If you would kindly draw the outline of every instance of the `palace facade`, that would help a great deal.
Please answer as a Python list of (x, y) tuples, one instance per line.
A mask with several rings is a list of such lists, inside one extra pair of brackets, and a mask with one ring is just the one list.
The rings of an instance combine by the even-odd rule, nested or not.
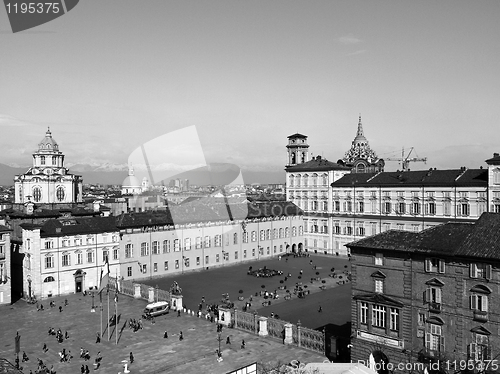
[(432, 372), (467, 373), (478, 372), (481, 367), (488, 373), (498, 372), (500, 313), (500, 300), (497, 296), (500, 291), (500, 215), (495, 213), (485, 213), (474, 223), (457, 222), (444, 224), (418, 232), (391, 230), (347, 244), (351, 253), (352, 291), (352, 319), (351, 360), (368, 362), (381, 373), (428, 373)]

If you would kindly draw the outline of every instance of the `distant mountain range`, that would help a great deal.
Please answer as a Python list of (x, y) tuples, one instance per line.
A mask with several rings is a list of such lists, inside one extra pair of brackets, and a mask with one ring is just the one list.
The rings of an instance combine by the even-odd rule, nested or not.
[[(121, 185), (128, 174), (127, 165), (107, 164), (100, 165), (78, 164), (74, 164), (67, 167), (72, 174), (82, 175), (84, 183), (95, 184)], [(207, 167), (197, 169), (179, 174), (171, 179), (189, 179), (190, 185), (224, 185), (229, 184), (237, 177), (240, 170), (236, 165), (228, 164), (214, 163)], [(242, 171), (243, 180), (245, 184), (270, 184), (285, 183), (285, 170), (267, 171), (256, 171), (244, 169)], [(22, 174), (27, 171), (29, 167), (15, 167), (6, 165), (0, 163), (0, 185), (8, 186), (13, 184), (15, 175)]]

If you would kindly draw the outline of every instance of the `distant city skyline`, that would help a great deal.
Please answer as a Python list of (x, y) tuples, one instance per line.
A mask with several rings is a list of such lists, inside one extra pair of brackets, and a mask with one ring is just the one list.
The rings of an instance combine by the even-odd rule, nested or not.
[[(68, 164), (125, 165), (131, 152), (145, 142), (178, 129), (195, 124), (207, 163), (230, 163), (245, 169), (260, 171), (282, 171), (286, 162), (286, 137), (297, 132), (307, 135), (311, 153), (335, 162), (344, 156), (356, 134), (358, 117), (361, 113), (366, 138), (379, 157), (399, 157), (402, 149), (415, 148), (411, 156), (428, 157), (428, 163), (410, 163), (410, 169), (478, 167), (500, 149), (497, 134), (500, 115), (500, 84), (497, 16), (500, 6), (497, 1), (470, 2), (445, 0), (440, 2), (284, 1), (147, 1), (108, 0), (82, 2), (67, 15), (28, 31), (11, 34), (5, 11), (0, 11), (0, 38), (2, 45), (0, 80), (0, 164), (31, 166), (31, 156), (49, 126)], [(386, 162), (386, 170), (397, 170), (397, 162)]]

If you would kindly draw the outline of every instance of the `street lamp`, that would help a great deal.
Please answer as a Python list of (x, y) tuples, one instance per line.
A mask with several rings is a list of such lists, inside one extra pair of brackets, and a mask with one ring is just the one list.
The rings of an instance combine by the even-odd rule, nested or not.
[(94, 297), (94, 292), (93, 290), (91, 295), (92, 299), (92, 303), (91, 312), (93, 313), (95, 312)]

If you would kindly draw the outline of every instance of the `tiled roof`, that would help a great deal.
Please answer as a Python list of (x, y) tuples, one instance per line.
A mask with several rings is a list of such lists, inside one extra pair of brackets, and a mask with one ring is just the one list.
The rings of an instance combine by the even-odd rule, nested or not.
[[(73, 218), (66, 220), (56, 220), (54, 219), (46, 221), (41, 228), (41, 232), (40, 233), (41, 237), (53, 237), (82, 234), (94, 234), (108, 232), (114, 232), (118, 231), (116, 224), (116, 217), (89, 217), (87, 218)], [(69, 223), (71, 224), (64, 224)]]
[(456, 252), (457, 255), (470, 256), (496, 259), (500, 259), (500, 213), (483, 213), (474, 225), (474, 229), (464, 240)]
[(500, 165), (500, 155), (497, 153), (495, 153), (493, 158), (491, 158), (484, 161), (488, 164), (496, 165)]
[(421, 187), (430, 186), (434, 187), (441, 186), (477, 186), (486, 187), (488, 184), (488, 171), (485, 169), (451, 169), (449, 170), (428, 170), (412, 171), (390, 172), (381, 172), (377, 174), (372, 173), (348, 174), (344, 176), (332, 184), (332, 187), (343, 187), (352, 186), (353, 182), (358, 186), (370, 187), (371, 186), (386, 186), (390, 187), (407, 186)]
[(446, 254), (454, 256), (471, 257), (500, 260), (500, 213), (483, 213), (475, 223), (448, 223), (430, 228), (419, 232), (409, 232), (392, 230), (346, 244), (350, 248), (363, 248), (412, 252)]
[(295, 133), (295, 134), (288, 136), (287, 138), (306, 138), (308, 137), (304, 135), (299, 133)]
[(311, 160), (304, 163), (295, 165), (287, 167), (286, 170), (288, 172), (319, 171), (338, 170), (351, 170), (347, 167), (337, 163), (331, 162), (326, 159), (322, 158), (319, 156)]
[(117, 217), (117, 226), (120, 228), (128, 228), (150, 226), (160, 226), (201, 222), (224, 221), (283, 216), (299, 215), (303, 214), (302, 210), (292, 203), (287, 201), (279, 201), (252, 203), (231, 203), (225, 204), (223, 199), (204, 199), (197, 201), (193, 201), (177, 206), (172, 206), (168, 209), (159, 211), (149, 211), (141, 213), (131, 213), (123, 214)]

